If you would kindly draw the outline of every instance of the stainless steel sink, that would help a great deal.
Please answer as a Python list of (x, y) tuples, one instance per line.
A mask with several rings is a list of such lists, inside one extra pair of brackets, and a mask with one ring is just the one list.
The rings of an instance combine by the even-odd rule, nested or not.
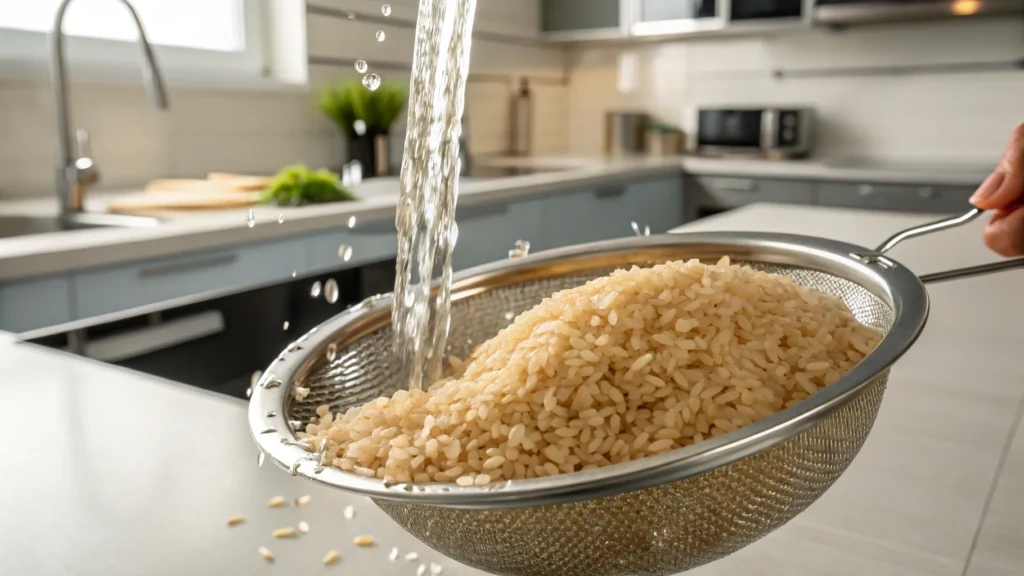
[(93, 228), (112, 227), (151, 227), (159, 225), (160, 221), (154, 218), (124, 215), (94, 213), (80, 213), (64, 217), (52, 216), (0, 215), (0, 238), (7, 238)]

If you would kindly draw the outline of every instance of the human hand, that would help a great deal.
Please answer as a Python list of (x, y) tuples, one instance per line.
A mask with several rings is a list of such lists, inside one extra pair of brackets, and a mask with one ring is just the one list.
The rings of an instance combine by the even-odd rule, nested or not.
[(984, 229), (984, 240), (987, 246), (995, 252), (1007, 257), (1024, 255), (1024, 124), (1020, 124), (1014, 131), (1005, 153), (997, 168), (978, 189), (970, 199), (971, 204), (979, 208), (995, 212)]

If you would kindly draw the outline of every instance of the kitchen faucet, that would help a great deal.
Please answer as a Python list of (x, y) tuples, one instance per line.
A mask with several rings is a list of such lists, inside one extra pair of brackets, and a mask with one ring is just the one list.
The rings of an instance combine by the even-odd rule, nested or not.
[[(74, 135), (78, 148), (76, 153), (72, 151), (72, 134), (69, 115), (67, 78), (64, 43), (63, 23), (68, 6), (75, 0), (63, 0), (58, 8), (51, 36), (50, 70), (56, 106), (59, 149), (59, 163), (57, 183), (61, 218), (67, 220), (81, 219), (83, 213), (86, 188), (99, 181), (99, 173), (91, 154), (88, 133), (80, 129)], [(153, 51), (137, 13), (128, 0), (120, 0), (133, 18), (138, 31), (140, 48), (142, 52), (143, 76), (144, 83), (156, 107), (162, 110), (169, 109), (169, 104), (163, 81)]]

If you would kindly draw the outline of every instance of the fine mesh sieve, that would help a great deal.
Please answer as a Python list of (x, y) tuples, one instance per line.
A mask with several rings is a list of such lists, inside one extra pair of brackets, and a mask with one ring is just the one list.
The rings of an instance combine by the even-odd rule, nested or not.
[[(1003, 270), (1024, 264), (1022, 259), (919, 277), (882, 254), (903, 239), (968, 222), (981, 213), (974, 209), (967, 214), (897, 234), (875, 250), (823, 239), (778, 234), (700, 233), (631, 238), (567, 248), (484, 266), (458, 275), (453, 287), (450, 353), (462, 357), (511, 322), (512, 318), (560, 289), (574, 287), (617, 268), (693, 258), (714, 261), (727, 254), (735, 262), (793, 278), (797, 282), (841, 297), (860, 321), (883, 331), (886, 337), (871, 354), (838, 381), (795, 406), (733, 432), (669, 452), (595, 470), (475, 487), (460, 487), (453, 484), (391, 484), (324, 466), (326, 453), (308, 453), (294, 436), (324, 403), (339, 412), (403, 387), (391, 348), (390, 295), (374, 297), (342, 313), (297, 340), (278, 357), (254, 387), (249, 412), (250, 425), (260, 449), (278, 465), (320, 483), (367, 495), (399, 524), (429, 546), (458, 561), (496, 574), (580, 576), (674, 574), (707, 563), (744, 547), (787, 522), (823, 494), (857, 455), (877, 415), (891, 366), (918, 338), (928, 315), (928, 297), (923, 283)], [(309, 391), (301, 402), (293, 397), (298, 387)]]

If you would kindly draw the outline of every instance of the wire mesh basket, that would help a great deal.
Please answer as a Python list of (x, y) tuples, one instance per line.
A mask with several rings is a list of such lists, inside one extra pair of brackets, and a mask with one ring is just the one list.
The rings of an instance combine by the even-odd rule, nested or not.
[[(904, 239), (967, 222), (981, 213), (974, 209), (966, 215), (899, 233), (875, 250), (825, 239), (776, 234), (700, 233), (630, 238), (551, 251), (480, 267), (457, 276), (453, 287), (450, 353), (463, 357), (511, 322), (512, 318), (559, 290), (574, 287), (617, 268), (695, 258), (712, 262), (727, 254), (734, 262), (793, 278), (796, 282), (841, 297), (859, 321), (886, 334), (876, 349), (838, 381), (791, 408), (730, 433), (669, 452), (593, 470), (465, 488), (452, 484), (391, 484), (325, 466), (328, 454), (308, 451), (294, 436), (325, 403), (335, 413), (404, 388), (391, 348), (390, 295), (374, 297), (342, 313), (297, 340), (278, 357), (254, 388), (248, 414), (255, 440), (269, 459), (297, 476), (371, 497), (389, 516), (430, 547), (458, 561), (495, 574), (581, 576), (674, 574), (713, 561), (752, 543), (787, 522), (821, 496), (850, 464), (867, 438), (880, 406), (892, 364), (912, 345), (925, 326), (929, 304), (924, 283), (997, 271), (1024, 264), (1022, 259), (919, 277), (883, 253)], [(293, 391), (305, 388), (300, 402)]]

